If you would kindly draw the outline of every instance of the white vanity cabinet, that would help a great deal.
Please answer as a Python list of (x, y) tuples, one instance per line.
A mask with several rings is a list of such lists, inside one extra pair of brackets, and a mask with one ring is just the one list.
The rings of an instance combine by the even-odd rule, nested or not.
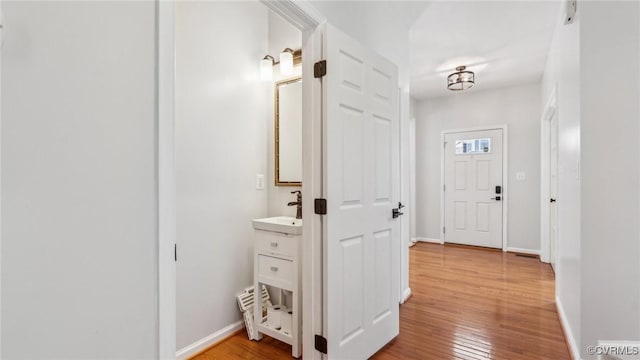
[[(255, 239), (254, 262), (254, 285), (256, 290), (253, 294), (261, 294), (260, 289), (262, 284), (277, 288), (291, 293), (291, 331), (287, 332), (281, 328), (270, 327), (267, 320), (263, 322), (256, 319), (263, 319), (262, 306), (254, 306), (254, 319), (255, 329), (260, 338), (264, 334), (292, 345), (292, 357), (300, 358), (301, 352), (301, 270), (300, 266), (301, 248), (301, 236), (276, 232), (255, 229), (254, 233)], [(254, 297), (254, 304), (260, 304), (260, 300)], [(279, 298), (273, 295), (272, 301)]]

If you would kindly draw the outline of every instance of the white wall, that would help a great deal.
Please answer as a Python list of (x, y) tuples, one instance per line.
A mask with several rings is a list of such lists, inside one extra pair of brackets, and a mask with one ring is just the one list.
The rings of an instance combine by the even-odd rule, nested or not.
[(177, 275), (177, 348), (180, 349), (242, 319), (234, 296), (253, 282), (253, 232), (251, 219), (267, 216), (267, 190), (255, 190), (256, 174), (267, 174), (267, 134), (271, 117), (267, 110), (270, 84), (259, 81), (258, 62), (267, 52), (267, 8), (257, 2), (177, 2), (176, 7), (176, 133), (177, 230), (178, 252)]
[[(401, 148), (400, 155), (403, 162), (401, 178), (401, 203), (408, 204), (410, 200), (409, 152), (408, 128), (409, 112), (409, 30), (415, 20), (428, 5), (428, 2), (408, 1), (397, 2), (389, 1), (311, 1), (311, 3), (320, 13), (324, 15), (329, 23), (389, 60), (398, 66), (400, 97), (400, 110)], [(401, 262), (406, 265), (401, 269), (401, 286), (404, 290), (409, 288), (408, 269), (408, 244), (410, 240), (410, 208), (405, 208), (405, 216), (401, 219), (402, 245)]]
[(20, 359), (157, 358), (157, 209), (155, 89), (155, 6), (153, 2), (23, 2), (3, 1), (2, 94), (2, 359)]
[(640, 5), (636, 2), (606, 2), (581, 2), (580, 10), (581, 34), (580, 44), (581, 114), (581, 212), (582, 256), (581, 308), (581, 331), (582, 357), (586, 359), (596, 358), (585, 353), (586, 346), (597, 344), (598, 340), (630, 340), (640, 344), (640, 308), (640, 272), (637, 265), (640, 248), (640, 157), (638, 146), (640, 139), (640, 123), (638, 119), (640, 112)]
[[(530, 84), (520, 86), (448, 96), (420, 101), (418, 105), (416, 148), (416, 206), (416, 238), (440, 239), (441, 153), (441, 134), (443, 130), (471, 128), (489, 125), (508, 124), (508, 182), (506, 186), (509, 215), (508, 220), (508, 247), (536, 251), (540, 249), (539, 229), (540, 165), (540, 150), (539, 123), (541, 114), (540, 105), (540, 84)], [(517, 181), (514, 175), (518, 172), (525, 172), (527, 178), (523, 181)]]
[[(428, 5), (428, 2), (400, 1), (310, 1), (326, 18), (328, 22), (375, 51), (397, 65), (399, 70), (399, 83), (408, 90), (409, 78), (409, 30), (415, 20)], [(408, 107), (409, 98), (407, 92), (406, 105)], [(408, 108), (406, 114), (408, 117)]]
[[(275, 171), (274, 158), (275, 154), (274, 145), (274, 103), (271, 99), (268, 103), (266, 111), (269, 119), (268, 132), (268, 149), (267, 153), (268, 167), (268, 175), (266, 180), (268, 191), (268, 216), (279, 216), (286, 215), (295, 217), (296, 213), (296, 206), (289, 207), (286, 203), (297, 200), (295, 196), (291, 194), (292, 191), (301, 190), (301, 187), (281, 186), (275, 186)], [(302, 48), (302, 33), (288, 22), (272, 11), (268, 11), (268, 38), (269, 54), (277, 59), (281, 51), (288, 47), (294, 50)], [(279, 72), (279, 65), (274, 66), (274, 80), (278, 81), (286, 79)], [(290, 78), (297, 76), (301, 76), (301, 66), (299, 65), (294, 68), (294, 75), (285, 77)], [(269, 98), (274, 99), (274, 88), (271, 83), (269, 86)]]
[(580, 54), (580, 34), (582, 3), (580, 3), (580, 10), (572, 25), (564, 25), (563, 14), (558, 14), (555, 31), (552, 37), (542, 82), (542, 96), (540, 106), (542, 110), (556, 87), (557, 91), (558, 151), (558, 250), (556, 256), (556, 294), (559, 306), (566, 317), (568, 330), (572, 335), (570, 341), (577, 349), (580, 345), (580, 288), (581, 284), (580, 267), (580, 186), (578, 163), (580, 156)]

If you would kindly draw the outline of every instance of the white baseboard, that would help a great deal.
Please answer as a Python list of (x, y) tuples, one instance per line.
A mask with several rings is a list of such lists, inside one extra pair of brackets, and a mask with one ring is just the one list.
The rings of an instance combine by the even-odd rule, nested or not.
[(579, 349), (576, 342), (568, 322), (564, 308), (559, 298), (556, 295), (555, 302), (556, 308), (558, 313), (563, 332), (569, 346), (570, 354), (573, 360), (581, 360)]
[(506, 251), (511, 252), (521, 253), (526, 254), (530, 254), (540, 256), (540, 250), (534, 250), (521, 248), (511, 247), (507, 247)]
[(182, 360), (187, 359), (229, 337), (239, 330), (244, 328), (244, 321), (242, 320), (229, 325), (222, 329), (183, 348), (176, 352), (176, 356), (177, 360)]
[(406, 288), (403, 293), (403, 295), (401, 304), (403, 304), (411, 297), (412, 293), (411, 288)]
[(411, 240), (421, 242), (427, 242), (432, 243), (443, 244), (443, 243), (440, 239), (426, 238), (421, 237), (417, 237)]

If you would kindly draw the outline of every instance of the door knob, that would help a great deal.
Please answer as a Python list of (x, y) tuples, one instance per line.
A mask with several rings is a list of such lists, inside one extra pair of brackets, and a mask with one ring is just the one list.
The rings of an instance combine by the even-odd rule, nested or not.
[(492, 198), (490, 199), (492, 200), (501, 201), (501, 196), (497, 196)]
[(555, 198), (551, 198), (550, 201), (551, 203), (555, 203), (557, 200)]

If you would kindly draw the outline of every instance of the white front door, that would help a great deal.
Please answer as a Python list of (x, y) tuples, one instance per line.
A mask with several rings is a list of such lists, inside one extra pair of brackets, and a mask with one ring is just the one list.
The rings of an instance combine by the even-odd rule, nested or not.
[(323, 43), (323, 55), (327, 62), (327, 75), (323, 78), (324, 128), (324, 180), (327, 202), (327, 213), (324, 224), (324, 316), (323, 331), (327, 339), (329, 359), (366, 359), (399, 334), (399, 220), (392, 218), (392, 209), (397, 207), (399, 199), (398, 147), (399, 115), (397, 90), (398, 86), (396, 66), (331, 26), (327, 26)]
[(503, 170), (503, 139), (502, 129), (449, 133), (445, 134), (444, 154), (444, 203), (445, 207), (444, 218), (444, 242), (496, 248), (502, 248), (502, 229), (504, 192), (502, 188)]
[(555, 272), (556, 266), (557, 240), (557, 225), (558, 220), (557, 213), (558, 177), (557, 179), (558, 167), (558, 149), (557, 132), (558, 130), (557, 117), (554, 115), (550, 123), (550, 155), (549, 182), (550, 203), (549, 216), (549, 247), (549, 261)]

